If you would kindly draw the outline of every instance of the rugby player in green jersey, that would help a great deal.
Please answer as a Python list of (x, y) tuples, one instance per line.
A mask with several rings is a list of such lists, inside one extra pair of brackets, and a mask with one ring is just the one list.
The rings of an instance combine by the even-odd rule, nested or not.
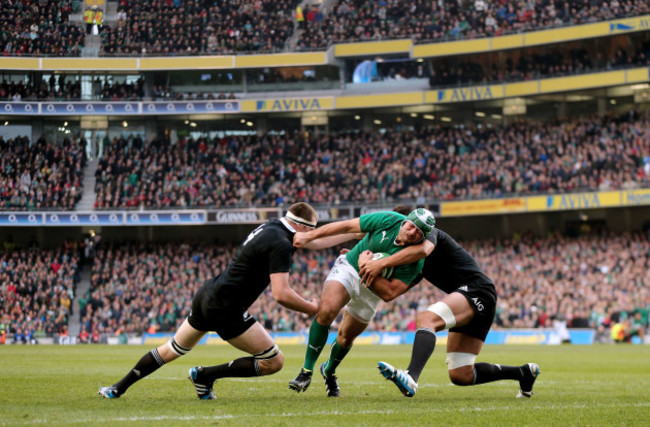
[[(435, 218), (431, 212), (420, 207), (406, 216), (399, 213), (387, 211), (368, 214), (354, 219), (332, 223), (306, 233), (297, 233), (294, 237), (294, 246), (303, 247), (313, 240), (330, 236), (355, 233), (366, 233), (365, 237), (350, 251), (337, 259), (324, 284), (318, 314), (310, 329), (304, 364), (298, 376), (289, 383), (289, 388), (297, 392), (304, 391), (310, 386), (314, 366), (326, 343), (328, 337), (330, 326), (343, 307), (346, 307), (336, 340), (332, 346), (329, 359), (320, 366), (320, 371), (325, 381), (328, 396), (339, 396), (340, 392), (335, 374), (335, 370), (349, 351), (356, 337), (363, 332), (374, 316), (381, 300), (389, 301), (408, 290), (412, 282), (422, 269), (422, 260), (395, 268), (390, 277), (376, 279), (373, 287), (367, 287), (361, 284), (358, 261), (360, 255), (365, 252), (393, 254), (410, 245), (421, 243), (435, 227)], [(389, 281), (391, 286), (381, 286), (381, 281)]]

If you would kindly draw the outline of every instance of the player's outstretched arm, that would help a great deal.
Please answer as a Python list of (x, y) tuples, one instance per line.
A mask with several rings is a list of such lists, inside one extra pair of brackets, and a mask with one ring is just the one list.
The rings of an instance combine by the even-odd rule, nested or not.
[(370, 284), (381, 276), (382, 271), (386, 268), (414, 263), (427, 256), (434, 250), (435, 245), (428, 240), (424, 240), (424, 242), (419, 244), (406, 247), (398, 252), (393, 254), (388, 257), (377, 260), (371, 260), (372, 256), (359, 256), (359, 274), (362, 279), (362, 283)]
[(302, 312), (310, 316), (317, 314), (319, 306), (318, 300), (307, 301), (295, 292), (289, 285), (289, 272), (284, 273), (274, 273), (270, 274), (272, 293), (275, 300), (283, 306), (291, 310)]
[(351, 240), (358, 240), (363, 239), (366, 233), (348, 233), (344, 234), (319, 238), (310, 242), (303, 246), (303, 248), (313, 250), (324, 249), (332, 247), (347, 242)]
[(387, 279), (379, 277), (375, 281), (367, 286), (367, 287), (384, 301), (387, 302), (391, 301), (407, 291), (410, 288), (407, 284), (397, 279)]
[(349, 220), (341, 221), (325, 225), (315, 230), (303, 233), (299, 232), (295, 233), (293, 241), (294, 246), (299, 248), (304, 246), (308, 243), (319, 238), (343, 234), (354, 233), (360, 233), (361, 231), (359, 218)]

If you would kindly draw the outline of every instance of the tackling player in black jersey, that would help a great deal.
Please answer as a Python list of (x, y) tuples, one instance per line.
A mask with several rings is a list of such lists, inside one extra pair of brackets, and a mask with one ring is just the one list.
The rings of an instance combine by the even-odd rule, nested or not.
[[(510, 366), (475, 362), (494, 319), (497, 297), (494, 283), (481, 270), (475, 259), (449, 235), (441, 230), (435, 228), (422, 244), (408, 247), (397, 253), (379, 260), (371, 260), (372, 253), (364, 253), (359, 259), (360, 271), (367, 286), (372, 285), (376, 277), (380, 277), (384, 268), (407, 264), (426, 258), (420, 277), (412, 282), (417, 283), (423, 278), (449, 295), (434, 304), (425, 311), (418, 313), (416, 321), (417, 327), (410, 365), (406, 370), (399, 370), (385, 362), (379, 362), (378, 367), (382, 375), (396, 384), (405, 396), (412, 397), (417, 391), (417, 380), (435, 347), (437, 331), (449, 329), (447, 345), (447, 361), (449, 376), (454, 384), (464, 386), (481, 384), (501, 380), (517, 380), (520, 384), (518, 398), (531, 396), (533, 385), (539, 373), (539, 366), (533, 362), (519, 366)], [(385, 281), (380, 281), (385, 285), (391, 285)]]
[[(268, 332), (246, 311), (270, 283), (273, 297), (286, 308), (311, 315), (316, 315), (319, 306), (317, 300), (306, 301), (289, 286), (289, 272), (294, 251), (293, 236), (298, 231), (309, 231), (315, 228), (317, 221), (317, 214), (311, 206), (305, 203), (296, 203), (290, 207), (285, 218), (269, 220), (250, 233), (225, 271), (219, 276), (206, 281), (194, 297), (189, 315), (169, 342), (147, 353), (124, 378), (112, 386), (99, 388), (99, 394), (106, 398), (118, 398), (135, 382), (190, 351), (208, 331), (216, 331), (222, 339), (252, 356), (237, 359), (225, 364), (207, 367), (195, 367), (190, 369), (190, 378), (200, 399), (215, 399), (212, 387), (216, 379), (226, 377), (248, 377), (273, 374), (283, 368), (284, 356)], [(349, 240), (349, 235), (312, 242), (306, 249), (321, 249)]]

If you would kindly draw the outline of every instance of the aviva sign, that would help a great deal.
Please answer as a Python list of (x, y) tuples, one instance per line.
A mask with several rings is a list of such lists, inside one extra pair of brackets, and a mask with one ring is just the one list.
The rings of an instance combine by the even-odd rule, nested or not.
[(493, 85), (489, 86), (475, 86), (451, 89), (438, 90), (437, 93), (436, 102), (440, 103), (451, 102), (460, 102), (475, 101), (490, 100), (503, 97), (503, 85)]
[[(306, 97), (304, 98), (285, 98), (269, 99), (250, 101), (245, 102), (243, 111), (270, 112), (303, 111), (315, 111), (333, 109), (333, 97)], [(250, 102), (254, 105), (245, 105)]]

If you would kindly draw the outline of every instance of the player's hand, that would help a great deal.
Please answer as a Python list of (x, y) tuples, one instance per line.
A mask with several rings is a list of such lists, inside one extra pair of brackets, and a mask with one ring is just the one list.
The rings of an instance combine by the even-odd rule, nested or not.
[(366, 264), (372, 260), (373, 253), (369, 250), (365, 250), (359, 255), (358, 262), (360, 269), (364, 269), (363, 268)]
[(311, 232), (297, 232), (294, 234), (293, 241), (293, 246), (298, 248), (302, 248), (303, 247), (308, 243), (313, 240), (313, 237), (311, 236)]
[(350, 253), (350, 249), (344, 248), (340, 250), (340, 255), (344, 255), (348, 253), (349, 251)]
[(369, 260), (371, 261), (366, 261), (363, 267), (360, 266), (360, 275), (362, 283), (364, 283), (366, 287), (370, 288), (373, 285), (376, 278), (381, 277), (383, 266), (380, 260)]
[(306, 313), (309, 316), (316, 316), (318, 313), (320, 305), (320, 302), (318, 298), (313, 298), (309, 301), (312, 307), (312, 311), (311, 309), (310, 312)]

